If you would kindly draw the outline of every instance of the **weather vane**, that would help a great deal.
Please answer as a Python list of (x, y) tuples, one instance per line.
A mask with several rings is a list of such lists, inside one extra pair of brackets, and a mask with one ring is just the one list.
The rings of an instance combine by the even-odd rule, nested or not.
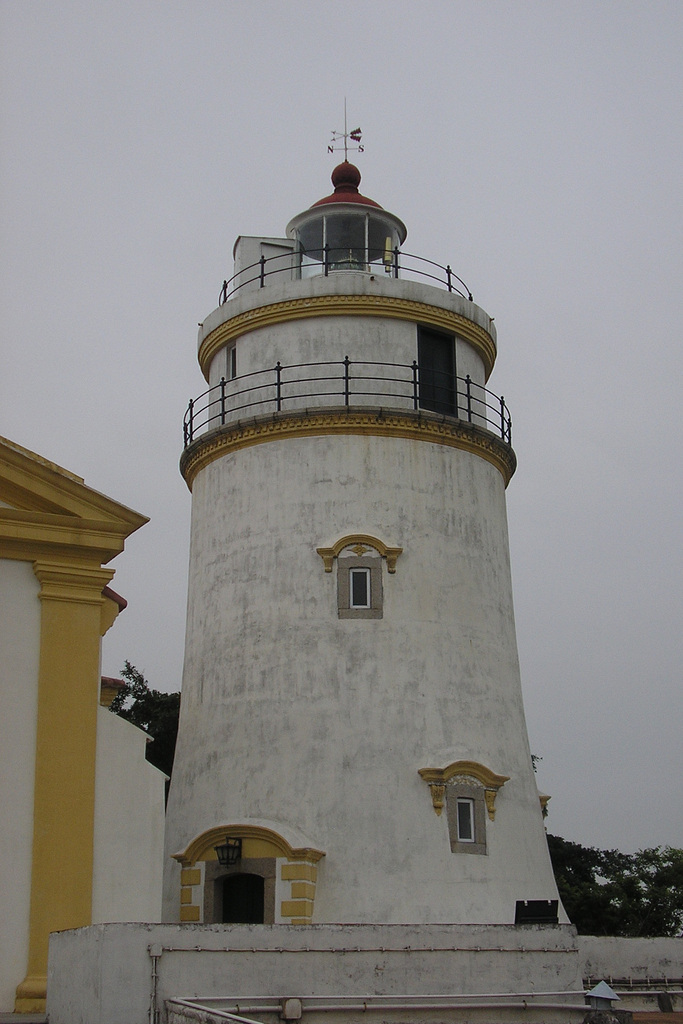
[[(333, 130), (332, 135), (331, 142), (328, 146), (328, 153), (333, 153), (343, 147), (334, 144), (343, 140), (344, 158), (347, 162), (349, 148), (360, 153), (364, 152), (364, 147), (361, 143), (362, 133), (360, 126), (348, 132), (347, 125), (346, 98), (344, 99), (344, 132)], [(349, 140), (351, 140), (358, 145), (349, 147)]]

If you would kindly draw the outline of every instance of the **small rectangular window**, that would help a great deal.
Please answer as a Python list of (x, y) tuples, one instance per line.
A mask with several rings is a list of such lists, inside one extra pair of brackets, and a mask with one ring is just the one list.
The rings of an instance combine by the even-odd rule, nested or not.
[(226, 378), (227, 380), (231, 380), (235, 379), (237, 375), (236, 356), (236, 346), (233, 346), (227, 349), (227, 355)]
[(370, 568), (355, 568), (349, 570), (350, 574), (350, 608), (370, 608)]
[(467, 798), (457, 798), (457, 837), (459, 842), (468, 842), (472, 843), (475, 841), (474, 830), (474, 800)]
[(486, 817), (485, 792), (483, 787), (456, 778), (455, 781), (446, 786), (446, 801), (450, 844), (452, 853), (464, 854), (486, 855)]
[(338, 562), (337, 583), (337, 603), (339, 619), (379, 619), (383, 618), (382, 601), (383, 592), (382, 583), (382, 562), (380, 557), (343, 556)]

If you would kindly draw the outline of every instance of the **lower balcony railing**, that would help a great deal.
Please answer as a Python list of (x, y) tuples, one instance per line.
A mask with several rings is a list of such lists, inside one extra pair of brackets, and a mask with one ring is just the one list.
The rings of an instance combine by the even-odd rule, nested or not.
[(229, 380), (222, 378), (220, 382), (189, 403), (183, 422), (184, 446), (190, 445), (199, 435), (245, 417), (316, 407), (382, 407), (394, 410), (423, 410), (475, 424), (496, 434), (506, 444), (512, 444), (512, 422), (505, 400), (472, 380), (418, 365), (381, 362), (352, 361), (347, 357), (343, 360), (282, 365), (279, 361), (274, 367), (249, 373)]

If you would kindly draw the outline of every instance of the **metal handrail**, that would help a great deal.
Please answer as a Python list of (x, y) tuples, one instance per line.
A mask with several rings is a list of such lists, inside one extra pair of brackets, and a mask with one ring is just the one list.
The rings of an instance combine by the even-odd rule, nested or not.
[(308, 400), (326, 399), (329, 406), (358, 407), (372, 398), (387, 407), (431, 411), (447, 417), (476, 424), (496, 434), (507, 445), (512, 445), (512, 420), (505, 400), (471, 379), (420, 367), (417, 361), (407, 364), (387, 362), (351, 361), (347, 355), (342, 361), (325, 361), (283, 365), (278, 361), (274, 367), (256, 371), (227, 380), (223, 377), (220, 382), (190, 401), (183, 420), (184, 447), (188, 446), (203, 432), (221, 427), (240, 418), (240, 414), (277, 413), (305, 407)]
[[(239, 289), (256, 282), (263, 288), (268, 277), (288, 272), (295, 274), (296, 280), (302, 277), (302, 268), (320, 267), (318, 273), (325, 276), (343, 270), (378, 271), (381, 267), (390, 277), (399, 278), (401, 273), (429, 279), (473, 302), (472, 293), (468, 287), (449, 265), (444, 266), (424, 257), (404, 252), (397, 247), (371, 262), (367, 258), (369, 254), (365, 249), (359, 250), (355, 247), (332, 248), (327, 245), (323, 248), (312, 250), (295, 249), (269, 257), (261, 256), (258, 261), (245, 267), (223, 282), (219, 295), (219, 307)], [(430, 266), (440, 273), (435, 273), (411, 265), (410, 261)], [(363, 251), (365, 259), (361, 261), (352, 254)], [(302, 257), (307, 257), (311, 262), (304, 265)]]

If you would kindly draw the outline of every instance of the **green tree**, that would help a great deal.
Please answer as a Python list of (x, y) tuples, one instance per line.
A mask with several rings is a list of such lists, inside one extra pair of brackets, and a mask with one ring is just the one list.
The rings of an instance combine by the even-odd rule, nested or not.
[(603, 850), (583, 846), (548, 834), (548, 844), (560, 896), (570, 919), (581, 934), (639, 937), (670, 936), (680, 934), (683, 927), (683, 850), (670, 847), (645, 849), (632, 854), (624, 854), (617, 850)]
[(121, 674), (125, 684), (117, 694), (110, 707), (111, 711), (146, 731), (153, 741), (146, 746), (146, 759), (171, 778), (178, 727), (180, 704), (180, 693), (165, 693), (151, 688), (141, 672), (127, 661)]

